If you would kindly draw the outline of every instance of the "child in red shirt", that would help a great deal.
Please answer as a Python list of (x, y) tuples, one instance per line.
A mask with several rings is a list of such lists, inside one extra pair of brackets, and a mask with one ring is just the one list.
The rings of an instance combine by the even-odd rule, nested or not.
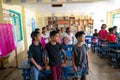
[(107, 41), (110, 42), (116, 42), (116, 36), (114, 35), (114, 31), (115, 32), (113, 28), (109, 28), (109, 34), (107, 36)]
[(106, 28), (106, 24), (102, 24), (101, 29), (98, 34), (99, 36), (102, 41), (106, 41), (107, 34), (107, 30), (105, 30)]

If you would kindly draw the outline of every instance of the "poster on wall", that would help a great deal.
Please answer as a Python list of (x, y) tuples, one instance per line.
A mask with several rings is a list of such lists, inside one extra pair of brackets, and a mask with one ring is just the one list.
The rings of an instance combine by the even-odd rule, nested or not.
[(3, 19), (4, 21), (9, 23), (10, 21), (10, 15), (9, 10), (5, 9), (1, 9), (3, 10)]
[(36, 23), (34, 18), (31, 19), (32, 31), (34, 31), (36, 27)]

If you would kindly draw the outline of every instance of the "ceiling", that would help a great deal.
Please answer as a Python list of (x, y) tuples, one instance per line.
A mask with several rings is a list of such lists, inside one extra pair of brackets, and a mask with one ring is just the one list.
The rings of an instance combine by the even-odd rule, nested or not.
[[(111, 1), (109, 0), (26, 0), (26, 2), (21, 2), (18, 0), (14, 0), (8, 1), (10, 0), (6, 1), (8, 0), (3, 0), (4, 3), (17, 5), (20, 4), (51, 4), (55, 3), (53, 4), (58, 3), (88, 3), (102, 1)], [(23, 0), (23, 1), (24, 1), (25, 0)], [(37, 3), (37, 1), (38, 1), (38, 2)]]
[[(118, 2), (117, 4), (111, 1), (103, 1), (93, 0), (98, 2), (94, 2), (88, 3), (90, 2), (86, 3), (64, 3), (63, 6), (64, 7), (60, 7), (54, 8), (50, 5), (52, 4), (32, 4), (24, 5), (25, 7), (26, 8), (33, 11), (43, 14), (43, 15), (47, 13), (60, 13), (64, 15), (63, 13), (67, 13), (65, 14), (70, 13), (70, 14), (74, 13), (83, 14), (87, 12), (88, 13), (89, 12), (91, 14), (95, 13), (93, 12), (99, 13), (104, 12), (118, 8), (120, 8), (120, 6)], [(82, 1), (94, 1), (92, 0), (79, 0)]]

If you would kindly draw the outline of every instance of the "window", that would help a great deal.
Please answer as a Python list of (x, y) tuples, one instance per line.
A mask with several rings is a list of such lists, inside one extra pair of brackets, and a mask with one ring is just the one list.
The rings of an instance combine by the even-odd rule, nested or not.
[(114, 26), (118, 26), (118, 31), (120, 31), (120, 27), (119, 29), (120, 25), (120, 13), (116, 14), (114, 14), (112, 18), (113, 22), (112, 20), (112, 25)]
[(23, 40), (22, 31), (21, 18), (21, 17), (20, 13), (16, 12), (12, 10), (8, 10), (10, 11), (10, 19), (12, 26), (13, 24), (14, 30), (14, 32), (13, 30), (15, 41), (16, 39), (17, 37), (17, 42), (19, 42)]

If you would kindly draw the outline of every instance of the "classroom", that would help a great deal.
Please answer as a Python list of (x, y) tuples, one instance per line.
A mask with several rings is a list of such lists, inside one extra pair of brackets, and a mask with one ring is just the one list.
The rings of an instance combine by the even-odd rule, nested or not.
[(120, 21), (120, 0), (0, 0), (0, 80), (120, 80)]

